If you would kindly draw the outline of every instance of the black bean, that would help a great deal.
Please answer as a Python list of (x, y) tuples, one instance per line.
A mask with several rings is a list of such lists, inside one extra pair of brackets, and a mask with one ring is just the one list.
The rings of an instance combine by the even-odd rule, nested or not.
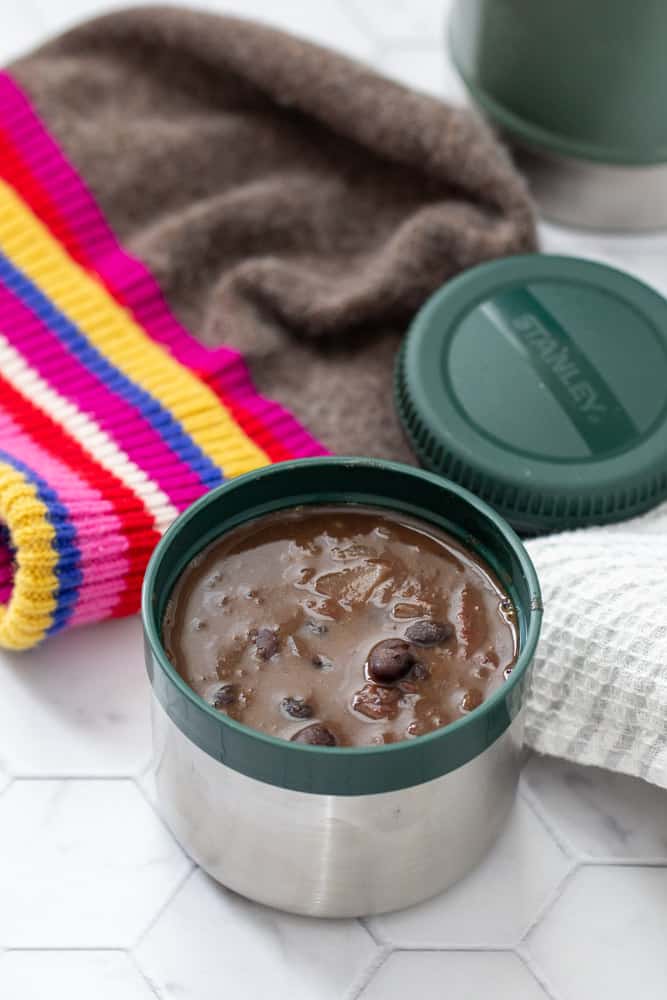
[(448, 623), (435, 622), (427, 619), (423, 619), (412, 624), (406, 629), (405, 636), (410, 642), (420, 646), (433, 646), (444, 642), (451, 638), (454, 633), (454, 629), (452, 625)]
[(258, 656), (264, 660), (268, 660), (278, 651), (279, 645), (279, 639), (276, 631), (270, 628), (262, 628), (257, 633), (254, 639)]
[(238, 697), (238, 688), (233, 684), (228, 683), (221, 686), (216, 692), (213, 699), (213, 707), (219, 709), (235, 703)]
[(414, 657), (407, 642), (400, 639), (387, 639), (376, 644), (371, 651), (368, 660), (367, 669), (370, 679), (380, 684), (391, 684), (405, 676), (410, 670), (414, 662)]
[(291, 741), (310, 745), (327, 746), (332, 747), (337, 745), (337, 741), (335, 735), (325, 726), (320, 723), (314, 723), (299, 731), (291, 737)]
[(292, 718), (299, 719), (307, 719), (312, 717), (313, 713), (312, 707), (302, 699), (289, 696), (282, 699), (281, 706), (283, 712)]

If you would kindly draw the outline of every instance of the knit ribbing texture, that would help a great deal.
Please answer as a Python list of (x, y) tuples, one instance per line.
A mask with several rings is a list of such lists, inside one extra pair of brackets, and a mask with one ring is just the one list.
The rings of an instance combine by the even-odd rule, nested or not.
[(321, 454), (326, 451), (285, 409), (256, 393), (243, 357), (230, 348), (208, 349), (193, 338), (173, 316), (156, 282), (144, 265), (122, 248), (87, 187), (10, 75), (0, 73), (0, 647), (26, 649), (69, 626), (137, 612), (143, 572), (153, 547), (174, 518), (199, 496), (228, 478), (278, 460)]

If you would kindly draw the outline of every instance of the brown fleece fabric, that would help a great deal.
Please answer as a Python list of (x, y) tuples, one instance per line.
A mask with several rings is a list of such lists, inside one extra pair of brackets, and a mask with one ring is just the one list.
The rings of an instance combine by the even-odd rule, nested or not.
[(494, 138), (467, 112), (406, 89), (339, 55), (256, 23), (173, 8), (140, 8), (89, 21), (13, 64), (11, 69), (94, 192), (117, 234), (154, 272), (176, 314), (205, 342), (230, 344), (244, 351), (259, 389), (288, 406), (332, 451), (410, 459), (393, 411), (392, 362), (401, 335), (423, 300), (449, 277), (481, 260), (534, 249), (534, 221), (525, 187)]

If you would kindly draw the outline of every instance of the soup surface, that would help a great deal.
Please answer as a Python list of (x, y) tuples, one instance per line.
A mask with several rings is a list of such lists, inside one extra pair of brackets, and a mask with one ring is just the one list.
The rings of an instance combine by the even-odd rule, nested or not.
[(167, 654), (186, 682), (214, 708), (251, 727), (286, 740), (333, 746), (380, 744), (415, 738), (452, 722), (477, 708), (509, 675), (518, 653), (516, 609), (488, 567), (451, 537), (426, 523), (379, 509), (342, 505), (292, 508), (247, 523), (220, 538), (192, 560), (174, 587), (163, 621), (163, 641)]

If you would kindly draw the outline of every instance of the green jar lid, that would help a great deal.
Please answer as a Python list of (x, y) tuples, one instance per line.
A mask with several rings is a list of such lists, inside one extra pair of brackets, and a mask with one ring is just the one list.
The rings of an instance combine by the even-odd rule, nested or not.
[(667, 496), (667, 301), (643, 283), (614, 268), (580, 259), (537, 254), (511, 257), (478, 266), (446, 284), (430, 298), (414, 319), (398, 358), (396, 377), (397, 405), (407, 436), (422, 465), (462, 484), (493, 505), (518, 531), (537, 533), (621, 520), (646, 510)]

